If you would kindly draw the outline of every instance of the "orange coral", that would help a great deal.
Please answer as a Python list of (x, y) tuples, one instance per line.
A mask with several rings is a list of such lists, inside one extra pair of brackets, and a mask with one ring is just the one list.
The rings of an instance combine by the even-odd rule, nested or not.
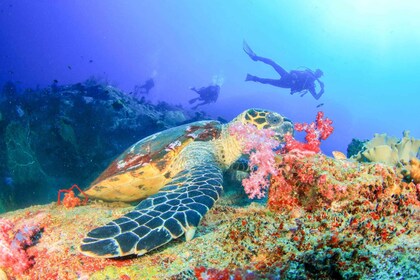
[(412, 179), (415, 184), (420, 184), (420, 161), (416, 158), (414, 158), (410, 160), (410, 175)]
[[(88, 198), (84, 191), (81, 190), (78, 186), (79, 185), (74, 184), (71, 188), (67, 189), (63, 189), (59, 190), (58, 195), (57, 205), (60, 205), (60, 198), (62, 193), (64, 193), (64, 197), (62, 201), (62, 204), (67, 208), (73, 208), (77, 206), (84, 205), (86, 205)], [(77, 189), (85, 198), (84, 198), (83, 202), (77, 197), (75, 197), (75, 195), (73, 191), (73, 189)]]
[(81, 205), (81, 200), (77, 197), (75, 197), (75, 195), (73, 191), (68, 191), (64, 196), (62, 203), (66, 208), (73, 208), (77, 206)]

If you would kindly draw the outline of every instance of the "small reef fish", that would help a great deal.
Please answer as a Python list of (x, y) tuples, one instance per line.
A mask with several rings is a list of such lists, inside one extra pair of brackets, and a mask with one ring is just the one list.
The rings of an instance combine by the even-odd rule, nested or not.
[(321, 103), (317, 105), (316, 108), (318, 108), (324, 105), (324, 103)]

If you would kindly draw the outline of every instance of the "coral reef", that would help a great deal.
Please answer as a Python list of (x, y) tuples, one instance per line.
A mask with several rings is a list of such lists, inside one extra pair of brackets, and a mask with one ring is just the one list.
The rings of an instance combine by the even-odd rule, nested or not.
[(362, 148), (357, 154), (353, 155), (350, 159), (360, 162), (380, 162), (396, 168), (397, 172), (403, 176), (407, 182), (414, 179), (415, 183), (420, 181), (417, 179), (419, 175), (415, 172), (419, 169), (416, 164), (420, 155), (420, 140), (409, 136), (409, 131), (404, 131), (401, 139), (390, 137), (385, 134), (375, 134), (374, 138), (364, 143)]
[(280, 172), (271, 178), (268, 207), (255, 203), (245, 207), (233, 206), (231, 200), (224, 197), (215, 205), (203, 219), (194, 239), (189, 242), (176, 241), (141, 257), (109, 260), (85, 257), (76, 250), (86, 232), (100, 224), (104, 224), (130, 211), (133, 207), (120, 203), (103, 203), (91, 202), (86, 205), (69, 208), (53, 203), (3, 214), (1, 218), (16, 222), (16, 229), (42, 215), (42, 232), (37, 243), (25, 250), (34, 263), (22, 272), (14, 271), (11, 265), (0, 266), (10, 278), (23, 279), (223, 279), (238, 277), (244, 279), (317, 279), (415, 279), (420, 277), (419, 257), (420, 243), (420, 185), (403, 181), (392, 167), (379, 163), (360, 163), (347, 160), (336, 160), (321, 154), (288, 153), (276, 156), (276, 166)]
[(410, 160), (410, 165), (409, 169), (410, 171), (410, 176), (414, 183), (416, 184), (420, 184), (420, 160), (416, 158), (414, 158)]
[[(263, 195), (269, 179), (268, 201), (244, 206), (232, 205), (232, 198), (222, 197), (203, 219), (197, 229), (195, 238), (188, 242), (177, 240), (138, 258), (101, 259), (84, 256), (77, 249), (86, 233), (131, 211), (133, 206), (122, 203), (110, 203), (91, 201), (85, 204), (72, 194), (72, 189), (64, 190), (66, 202), (42, 205), (5, 213), (0, 216), (0, 276), (12, 279), (287, 279), (420, 279), (420, 226), (420, 185), (417, 180), (419, 161), (411, 157), (410, 181), (405, 181), (394, 166), (377, 162), (365, 163), (344, 159), (337, 160), (319, 153), (321, 140), (325, 140), (332, 131), (331, 121), (319, 114), (314, 124), (298, 124), (297, 129), (307, 132), (306, 143), (300, 143), (290, 137), (286, 141), (285, 148), (276, 154), (270, 150), (279, 143), (267, 142), (270, 132), (262, 131), (250, 137), (244, 137), (253, 131), (252, 127), (235, 127), (233, 132), (249, 143), (247, 151), (250, 155), (251, 174), (261, 173), (248, 182), (248, 194)], [(91, 162), (106, 161), (114, 151), (125, 148), (123, 143), (136, 141), (122, 131), (136, 131), (140, 122), (144, 130), (136, 133), (150, 133), (149, 127), (164, 127), (163, 113), (149, 104), (125, 96), (111, 87), (90, 83), (54, 89), (54, 96), (49, 91), (35, 94), (28, 102), (15, 96), (11, 87), (14, 115), (7, 113), (0, 129), (1, 134), (15, 126), (22, 146), (31, 157), (18, 156), (17, 145), (10, 137), (0, 144), (7, 153), (0, 155), (0, 159), (8, 159), (8, 150), (14, 151), (17, 163), (34, 159), (36, 168), (46, 174), (45, 180), (67, 181), (77, 175), (87, 181), (96, 168)], [(46, 97), (53, 105), (43, 107), (44, 115), (35, 112), (36, 98)], [(410, 154), (416, 144), (410, 140), (400, 147), (402, 154)], [(99, 127), (84, 127), (84, 117)], [(10, 164), (0, 162), (0, 168), (10, 168)], [(168, 111), (169, 105), (162, 103), (160, 107)], [(110, 144), (109, 137), (119, 140)], [(52, 191), (55, 200), (58, 189)], [(49, 184), (42, 189), (32, 189), (47, 191)], [(59, 162), (64, 166), (53, 166)], [(22, 134), (30, 137), (24, 140)], [(47, 153), (52, 159), (46, 160)], [(47, 121), (47, 116), (55, 118)], [(42, 121), (35, 122), (35, 117)], [(55, 139), (49, 142), (44, 139)]]
[(316, 153), (320, 152), (320, 148), (321, 140), (325, 140), (330, 136), (334, 129), (332, 125), (332, 121), (326, 117), (324, 120), (324, 113), (321, 111), (319, 111), (316, 116), (316, 120), (310, 124), (304, 123), (295, 123), (294, 127), (296, 131), (302, 131), (306, 132), (305, 139), (306, 143), (298, 142), (300, 141), (295, 140), (291, 134), (285, 136), (285, 143), (284, 152), (289, 152), (294, 150), (298, 150), (302, 152), (312, 152)]
[(34, 263), (34, 256), (30, 256), (27, 251), (29, 247), (33, 246), (36, 242), (38, 235), (42, 230), (40, 223), (44, 216), (35, 216), (34, 218), (24, 223), (15, 220), (11, 221), (6, 219), (0, 218), (0, 267), (7, 267), (11, 269), (14, 274), (21, 274), (30, 268)]
[(123, 92), (114, 87), (91, 78), (87, 82), (63, 86), (55, 84), (48, 88), (18, 92), (13, 83), (6, 83), (0, 96), (0, 110), (2, 117), (0, 124), (0, 175), (5, 177), (6, 183), (1, 180), (0, 196), (1, 212), (36, 203), (46, 203), (53, 200), (59, 187), (76, 183), (84, 188), (119, 154), (134, 142), (157, 131), (186, 122), (207, 118), (204, 114), (186, 111), (179, 106), (174, 106), (164, 102), (154, 105)]
[[(298, 131), (302, 131), (306, 132), (305, 143), (300, 142), (293, 138), (293, 130), (285, 134), (284, 139), (285, 143), (272, 139), (275, 133), (268, 129), (258, 129), (251, 125), (244, 125), (238, 122), (233, 124), (229, 129), (229, 133), (235, 136), (239, 141), (243, 143), (244, 148), (243, 153), (249, 155), (248, 165), (250, 172), (250, 177), (242, 179), (242, 184), (249, 198), (261, 198), (265, 196), (265, 191), (268, 187), (269, 183), (269, 175), (276, 176), (279, 170), (275, 165), (275, 150), (277, 149), (279, 153), (306, 154), (312, 154), (320, 152), (320, 148), (321, 140), (325, 140), (330, 136), (334, 129), (331, 120), (327, 118), (324, 119), (324, 115), (321, 111), (317, 113), (316, 120), (310, 124), (302, 123), (294, 123), (294, 129)], [(279, 149), (282, 143), (284, 148)]]
[[(410, 186), (411, 192), (405, 198), (412, 203), (416, 200), (414, 188), (414, 184), (406, 184), (397, 174), (392, 167), (379, 163), (362, 165), (353, 162), (333, 159), (321, 154), (307, 155), (303, 156), (296, 153), (290, 153), (277, 158), (278, 168), (280, 170), (277, 175), (272, 177), (272, 184), (270, 191), (268, 205), (273, 209), (286, 209), (291, 210), (297, 207), (302, 207), (306, 210), (311, 211), (317, 207), (321, 207), (348, 210), (349, 205), (344, 202), (352, 200), (364, 205), (376, 206), (376, 200), (380, 200), (380, 203), (384, 203), (396, 196), (401, 196), (405, 189)], [(394, 207), (385, 205), (389, 212), (395, 211)], [(371, 196), (373, 191), (376, 196)]]

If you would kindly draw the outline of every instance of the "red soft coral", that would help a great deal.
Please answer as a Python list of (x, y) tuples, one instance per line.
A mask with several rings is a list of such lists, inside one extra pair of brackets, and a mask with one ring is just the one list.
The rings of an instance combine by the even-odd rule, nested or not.
[(295, 123), (294, 127), (296, 131), (304, 131), (307, 133), (305, 137), (306, 143), (300, 142), (294, 139), (292, 135), (289, 134), (285, 135), (285, 143), (284, 152), (296, 151), (303, 152), (317, 153), (320, 152), (320, 148), (321, 140), (327, 139), (333, 131), (332, 122), (330, 119), (326, 118), (324, 120), (324, 114), (322, 111), (318, 111), (316, 118), (316, 121), (310, 124), (304, 123)]

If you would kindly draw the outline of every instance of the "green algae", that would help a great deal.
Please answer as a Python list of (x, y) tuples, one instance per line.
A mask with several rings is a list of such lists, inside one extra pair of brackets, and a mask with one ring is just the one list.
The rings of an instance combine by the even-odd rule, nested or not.
[(127, 280), (128, 279), (156, 279), (161, 272), (156, 266), (143, 266), (133, 265), (129, 266), (121, 267), (113, 266), (109, 266), (100, 271), (93, 273), (88, 279), (95, 280), (103, 280), (120, 279), (124, 279), (125, 276)]

